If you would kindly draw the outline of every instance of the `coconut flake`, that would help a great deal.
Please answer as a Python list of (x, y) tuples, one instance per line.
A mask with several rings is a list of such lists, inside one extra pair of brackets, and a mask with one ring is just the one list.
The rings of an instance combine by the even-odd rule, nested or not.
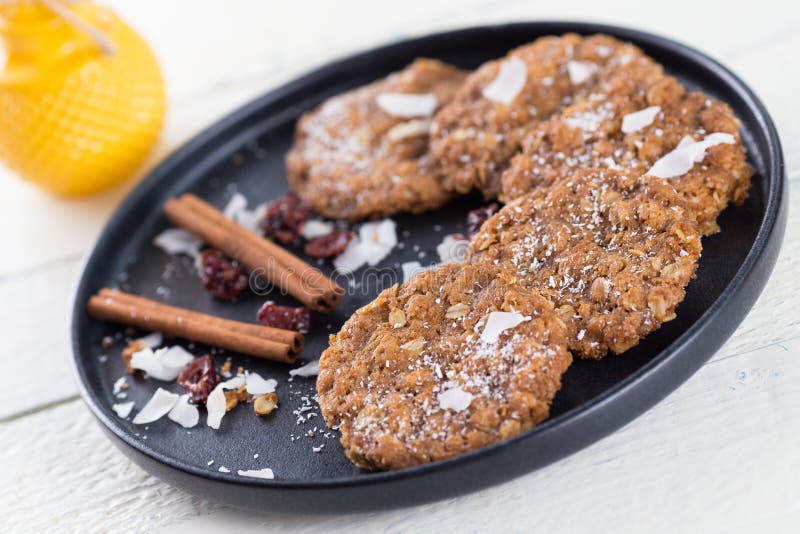
[(701, 141), (683, 139), (676, 148), (656, 161), (646, 174), (661, 178), (671, 178), (681, 176), (690, 170), (694, 164), (703, 161), (707, 149), (720, 144), (732, 144), (736, 141), (733, 135), (726, 133), (713, 133), (708, 135)]
[(130, 363), (131, 367), (146, 372), (149, 376), (158, 380), (167, 381), (172, 381), (176, 379), (184, 367), (195, 358), (179, 345), (171, 347), (159, 349), (154, 352), (150, 346), (133, 354)]
[(163, 250), (168, 254), (173, 255), (178, 255), (183, 254), (195, 258), (199, 257), (201, 248), (203, 244), (202, 240), (185, 230), (177, 228), (169, 228), (162, 232), (153, 239), (152, 243)]
[(334, 223), (324, 221), (317, 219), (312, 219), (305, 222), (301, 230), (301, 235), (308, 240), (329, 235), (334, 229)]
[(314, 376), (318, 375), (319, 371), (319, 360), (315, 360), (308, 363), (298, 368), (290, 370), (289, 373), (290, 376), (296, 376), (307, 377)]
[(361, 246), (360, 240), (356, 238), (351, 240), (343, 252), (333, 260), (333, 264), (336, 270), (342, 273), (349, 273), (355, 271), (366, 263), (368, 252), (365, 247)]
[(627, 134), (636, 132), (650, 125), (661, 110), (660, 106), (651, 106), (638, 111), (627, 114), (623, 117), (621, 129), (623, 133)]
[(158, 388), (151, 398), (133, 419), (133, 423), (138, 425), (153, 422), (159, 419), (170, 412), (179, 399), (179, 395), (170, 392), (162, 388)]
[(493, 343), (497, 341), (500, 334), (504, 331), (515, 327), (521, 323), (530, 320), (530, 317), (525, 316), (517, 312), (508, 312), (496, 311), (490, 313), (483, 331), (480, 337), (481, 341), (488, 343)]
[(429, 119), (414, 119), (406, 122), (399, 123), (394, 126), (387, 132), (387, 136), (390, 141), (395, 142), (408, 138), (428, 135), (432, 121)]
[(223, 212), (226, 217), (234, 221), (241, 226), (254, 232), (258, 231), (260, 222), (263, 218), (267, 208), (267, 204), (259, 204), (252, 210), (247, 209), (248, 203), (248, 199), (242, 194), (236, 191), (224, 208)]
[(185, 394), (180, 396), (178, 400), (169, 412), (168, 414), (168, 418), (186, 428), (191, 428), (197, 425), (199, 421), (199, 409), (194, 405), (189, 403), (189, 394)]
[(120, 418), (124, 419), (128, 417), (131, 411), (134, 406), (134, 402), (130, 402), (120, 403), (116, 403), (112, 405), (112, 409)]
[(467, 247), (469, 243), (468, 240), (452, 235), (447, 235), (439, 245), (437, 245), (436, 249), (442, 264), (455, 263), (460, 263), (465, 259)]
[(278, 382), (273, 378), (267, 379), (262, 378), (258, 373), (246, 373), (246, 389), (248, 393), (255, 396), (264, 394), (274, 392)]
[(207, 416), (207, 426), (208, 426), (214, 429), (219, 429), (221, 421), (226, 412), (226, 401), (222, 384), (218, 384), (209, 395), (206, 402)]
[(442, 409), (450, 409), (459, 412), (467, 408), (475, 396), (457, 387), (455, 387), (438, 394), (437, 397), (439, 404)]
[(218, 472), (225, 473), (230, 473), (231, 471), (230, 469), (224, 466), (221, 466), (218, 468)]
[(246, 379), (244, 375), (238, 375), (218, 384), (221, 387), (226, 390), (237, 389), (246, 384)]
[(418, 273), (433, 269), (439, 266), (439, 264), (434, 264), (426, 266), (422, 266), (419, 261), (411, 261), (409, 262), (405, 262), (401, 264), (402, 273), (404, 282), (409, 280), (412, 277)]
[(495, 79), (483, 89), (482, 93), (484, 97), (492, 101), (507, 105), (511, 104), (523, 88), (526, 82), (527, 76), (527, 66), (523, 60), (515, 56), (501, 62), (499, 71)]
[(579, 112), (565, 119), (565, 123), (571, 127), (579, 129), (586, 132), (595, 132), (602, 123), (603, 119), (601, 115), (591, 112)]
[(391, 249), (397, 245), (396, 224), (392, 219), (385, 219), (380, 221), (367, 223), (363, 224), (359, 230), (359, 236), (362, 241), (367, 242), (371, 242), (384, 247)]
[(184, 367), (194, 360), (194, 356), (179, 345), (175, 345), (175, 346), (162, 348), (155, 351), (155, 356), (159, 359), (160, 363), (166, 367), (182, 369)]
[(376, 265), (392, 252), (393, 248), (397, 245), (396, 224), (392, 219), (385, 219), (381, 221), (366, 223), (360, 227), (358, 238), (351, 241), (343, 253), (334, 259), (334, 267), (341, 272), (353, 272), (365, 264), (372, 266)]
[(139, 338), (135, 341), (142, 343), (146, 346), (155, 349), (163, 344), (163, 333), (155, 331), (145, 336)]
[(572, 85), (579, 85), (587, 81), (597, 70), (597, 65), (591, 62), (577, 61), (572, 60), (568, 62), (567, 68)]
[(421, 94), (401, 93), (384, 93), (377, 96), (376, 100), (379, 108), (390, 115), (398, 117), (426, 117), (431, 116), (438, 106), (438, 99), (434, 94), (430, 93)]
[(238, 470), (237, 473), (239, 476), (246, 477), (262, 479), (274, 479), (274, 474), (271, 468), (264, 468), (257, 470)]
[(125, 376), (121, 376), (121, 377), (117, 379), (113, 385), (112, 393), (116, 396), (122, 393), (127, 387), (127, 380)]

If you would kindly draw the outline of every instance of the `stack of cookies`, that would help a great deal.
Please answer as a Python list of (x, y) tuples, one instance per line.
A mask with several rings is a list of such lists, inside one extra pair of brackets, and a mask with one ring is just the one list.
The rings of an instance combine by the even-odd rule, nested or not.
[(290, 185), (320, 213), (334, 219), (356, 220), (432, 209), (475, 189), (506, 204), (472, 238), (465, 262), (423, 272), (385, 291), (347, 321), (321, 358), (317, 385), (321, 410), (328, 424), (340, 429), (345, 452), (356, 465), (372, 469), (398, 469), (447, 458), (512, 437), (543, 421), (573, 356), (596, 359), (626, 351), (666, 321), (673, 319), (701, 255), (701, 237), (719, 231), (716, 218), (730, 203), (739, 204), (747, 197), (752, 173), (731, 107), (699, 92), (690, 92), (635, 46), (604, 35), (583, 36), (570, 34), (540, 38), (468, 73), (435, 60), (422, 59), (380, 81), (330, 99), (298, 121), (295, 144), (286, 159)]

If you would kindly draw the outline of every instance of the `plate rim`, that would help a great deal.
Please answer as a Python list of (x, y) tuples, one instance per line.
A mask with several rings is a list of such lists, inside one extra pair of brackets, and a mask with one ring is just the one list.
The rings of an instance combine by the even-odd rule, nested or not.
[[(143, 178), (116, 208), (84, 256), (72, 292), (69, 323), (71, 353), (71, 368), (82, 399), (100, 424), (123, 444), (154, 461), (187, 474), (219, 483), (279, 490), (322, 490), (376, 485), (434, 474), (486, 457), (498, 455), (524, 441), (574, 425), (598, 412), (603, 412), (621, 397), (638, 391), (642, 383), (656, 376), (661, 368), (668, 366), (728, 307), (762, 261), (767, 260), (766, 273), (733, 326), (738, 326), (763, 288), (774, 266), (785, 228), (786, 210), (786, 176), (784, 158), (777, 130), (765, 106), (750, 87), (735, 74), (715, 59), (698, 50), (661, 35), (622, 26), (580, 21), (556, 20), (531, 20), (531, 21), (480, 25), (423, 34), (354, 52), (311, 68), (309, 72), (261, 94), (201, 130), (174, 150)], [(402, 470), (317, 480), (257, 479), (235, 478), (187, 464), (152, 449), (145, 442), (136, 439), (102, 409), (98, 396), (88, 389), (80, 353), (79, 315), (85, 312), (83, 294), (87, 285), (87, 270), (98, 249), (127, 212), (140, 202), (162, 178), (193, 158), (198, 150), (263, 107), (318, 81), (352, 63), (374, 55), (386, 54), (434, 39), (459, 38), (472, 33), (498, 32), (505, 29), (530, 30), (532, 37), (569, 32), (584, 34), (606, 33), (619, 38), (664, 49), (676, 57), (712, 72), (741, 97), (752, 112), (768, 144), (765, 159), (768, 169), (764, 216), (748, 253), (727, 286), (694, 323), (650, 361), (591, 400), (546, 421), (531, 430), (499, 443), (451, 458)], [(558, 457), (565, 457), (619, 429), (622, 425), (635, 419), (678, 387), (712, 356), (713, 351), (704, 358), (696, 358), (679, 379), (638, 406), (627, 411), (621, 422), (613, 421), (587, 438), (580, 440)], [(773, 248), (771, 257), (764, 258), (770, 244)], [(519, 475), (526, 473), (534, 468), (521, 468)]]

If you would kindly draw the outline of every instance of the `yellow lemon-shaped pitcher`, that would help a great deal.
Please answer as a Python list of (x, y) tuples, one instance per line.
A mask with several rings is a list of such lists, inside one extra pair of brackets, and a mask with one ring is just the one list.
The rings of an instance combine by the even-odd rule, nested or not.
[(0, 37), (5, 58), (0, 57), (0, 160), (23, 177), (53, 192), (64, 195), (83, 195), (103, 190), (129, 177), (154, 146), (163, 123), (166, 101), (163, 77), (154, 55), (142, 38), (108, 9), (88, 1), (80, 2), (57, 0), (19, 0), (0, 2)]

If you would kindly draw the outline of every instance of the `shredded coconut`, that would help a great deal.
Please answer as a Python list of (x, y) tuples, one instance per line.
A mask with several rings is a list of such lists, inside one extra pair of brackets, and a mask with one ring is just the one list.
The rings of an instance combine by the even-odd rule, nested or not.
[(518, 57), (514, 56), (502, 62), (497, 75), (495, 79), (483, 89), (482, 93), (484, 97), (492, 101), (507, 105), (511, 104), (524, 87), (527, 77), (527, 67), (524, 61)]
[(684, 138), (676, 148), (656, 161), (646, 174), (662, 178), (671, 178), (680, 176), (691, 170), (694, 163), (702, 162), (708, 148), (721, 144), (732, 144), (736, 141), (733, 135), (726, 133), (713, 133), (708, 135), (701, 141), (694, 141), (690, 138)]
[(496, 311), (490, 313), (483, 331), (480, 337), (481, 341), (488, 343), (494, 343), (499, 339), (499, 335), (504, 331), (515, 327), (523, 322), (530, 320), (530, 317), (525, 316), (517, 312), (508, 312)]
[(623, 117), (621, 129), (623, 133), (627, 134), (636, 132), (650, 125), (661, 110), (660, 106), (651, 106), (638, 111), (627, 114)]
[(590, 62), (576, 61), (569, 61), (567, 67), (571, 83), (575, 85), (580, 85), (589, 79), (597, 70), (597, 65)]
[(441, 408), (444, 409), (450, 409), (459, 412), (467, 408), (473, 400), (474, 395), (456, 387), (438, 394), (437, 399)]
[(138, 425), (152, 422), (157, 420), (170, 412), (178, 400), (179, 396), (159, 387), (151, 398), (133, 419), (133, 423)]
[(433, 93), (420, 94), (398, 93), (384, 93), (377, 96), (376, 100), (379, 108), (390, 115), (398, 117), (426, 117), (431, 116), (438, 106), (438, 99)]
[(319, 360), (315, 360), (308, 363), (298, 368), (290, 370), (289, 373), (290, 376), (298, 376), (307, 377), (314, 376), (318, 375), (319, 371)]

